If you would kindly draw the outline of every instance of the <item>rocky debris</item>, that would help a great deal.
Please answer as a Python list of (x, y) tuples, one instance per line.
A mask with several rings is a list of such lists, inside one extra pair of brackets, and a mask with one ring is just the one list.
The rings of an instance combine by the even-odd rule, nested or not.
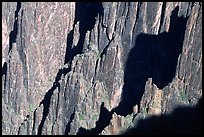
[(202, 2), (102, 2), (90, 3), (72, 2), (68, 3), (58, 2), (2, 2), (2, 134), (7, 135), (7, 134), (20, 135), (24, 134), (33, 135), (50, 134), (54, 135), (99, 134), (120, 134), (130, 128), (140, 124), (139, 120), (148, 118), (155, 115), (159, 116), (173, 113), (178, 106), (195, 106), (202, 95), (202, 8)]

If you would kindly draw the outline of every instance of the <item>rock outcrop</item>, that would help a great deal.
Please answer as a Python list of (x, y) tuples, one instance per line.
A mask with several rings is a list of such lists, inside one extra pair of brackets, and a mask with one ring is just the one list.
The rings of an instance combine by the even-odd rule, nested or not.
[[(56, 135), (99, 134), (103, 135), (112, 134), (120, 134), (133, 127), (139, 124), (141, 120), (153, 116), (169, 115), (175, 111), (178, 107), (194, 107), (202, 97), (202, 2), (97, 2), (93, 3), (71, 2), (2, 2), (2, 134), (6, 134), (21, 135), (25, 134), (34, 135), (49, 134)], [(197, 133), (201, 133), (199, 127)], [(181, 130), (182, 134), (186, 130)], [(185, 124), (189, 124), (187, 120)]]

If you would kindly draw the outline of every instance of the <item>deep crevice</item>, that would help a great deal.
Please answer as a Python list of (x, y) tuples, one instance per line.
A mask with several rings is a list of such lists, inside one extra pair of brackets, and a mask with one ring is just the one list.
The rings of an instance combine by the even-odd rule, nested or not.
[(100, 54), (98, 59), (96, 60), (95, 69), (94, 75), (92, 83), (92, 86), (95, 82), (95, 79), (94, 78), (96, 75), (97, 70), (98, 66), (99, 59), (100, 59), (104, 56), (102, 55), (106, 55), (107, 51), (108, 47), (109, 49), (110, 44), (114, 39), (115, 38), (113, 34), (111, 41), (110, 39), (108, 43), (109, 44), (107, 44)]
[(52, 126), (51, 134), (52, 132), (53, 134), (54, 128), (54, 126), (57, 120), (59, 108), (59, 104), (60, 92), (60, 88), (59, 86), (58, 91), (57, 103), (56, 112), (56, 117)]
[(35, 132), (36, 119), (37, 118), (36, 115), (37, 107), (34, 111), (33, 116), (33, 124), (32, 133), (34, 136)]
[(8, 55), (12, 49), (13, 42), (14, 43), (16, 43), (16, 39), (18, 31), (18, 14), (21, 8), (21, 2), (17, 2), (17, 4), (15, 14), (14, 21), (15, 19), (13, 26), (13, 30), (10, 32), (9, 37), (9, 48)]
[(68, 33), (67, 38), (66, 51), (65, 55), (64, 64), (66, 64), (70, 62), (73, 58), (74, 57), (73, 52), (72, 46), (73, 42), (73, 36), (74, 30), (72, 30)]
[(109, 47), (111, 43), (114, 39), (116, 37), (112, 36), (112, 38), (108, 43), (104, 49), (102, 51), (100, 55), (100, 59), (103, 55), (106, 55), (107, 54), (107, 50)]
[(7, 74), (7, 62), (4, 62), (2, 70), (2, 76)]
[(139, 14), (142, 2), (138, 2), (137, 9), (136, 18), (136, 22), (137, 22), (139, 18)]
[(21, 126), (24, 124), (22, 122), (20, 126), (18, 129), (17, 135), (21, 134), (20, 133)]
[[(130, 12), (129, 9), (130, 11), (130, 2), (128, 2), (127, 6), (128, 4), (127, 8), (127, 12), (125, 18), (125, 22), (124, 27), (125, 29), (127, 25), (127, 21), (128, 23), (129, 21), (130, 16), (129, 18), (130, 14), (129, 16)], [(125, 5), (126, 5), (126, 4), (125, 3)], [(125, 6), (125, 8), (126, 8), (126, 7)], [(117, 23), (116, 22), (116, 24), (117, 24)], [(116, 25), (115, 26), (116, 28)], [(123, 31), (122, 30), (122, 32), (123, 32)], [(123, 36), (123, 33), (122, 34)]]
[(104, 13), (104, 9), (102, 5), (102, 2), (101, 5), (99, 7), (99, 18), (98, 31), (98, 49), (100, 47), (99, 42), (100, 44), (100, 24), (103, 29), (103, 25)]
[(74, 108), (74, 112), (71, 114), (70, 119), (66, 126), (64, 135), (68, 135), (69, 131), (70, 133), (71, 124), (75, 116), (75, 106)]
[(126, 15), (127, 19), (128, 21), (130, 18), (130, 14), (129, 16), (130, 12), (130, 2), (128, 2), (128, 6), (127, 17)]
[(164, 18), (166, 7), (166, 2), (163, 2), (161, 14), (160, 25), (159, 24), (159, 29), (158, 33), (161, 33), (161, 28), (163, 24), (164, 20)]
[(93, 76), (92, 86), (95, 82), (95, 79), (94, 79), (96, 75), (98, 66), (98, 62), (100, 58), (99, 57), (96, 61), (94, 72), (94, 78)]

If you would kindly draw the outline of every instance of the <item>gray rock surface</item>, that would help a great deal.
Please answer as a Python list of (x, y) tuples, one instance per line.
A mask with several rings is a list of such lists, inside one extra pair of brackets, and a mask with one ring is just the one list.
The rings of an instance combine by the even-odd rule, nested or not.
[[(138, 121), (154, 115), (158, 116), (172, 113), (178, 106), (195, 106), (200, 98), (202, 98), (202, 2), (99, 2), (95, 3), (55, 2), (2, 2), (2, 134), (23, 135), (23, 134), (34, 135), (40, 134), (47, 135), (104, 134), (119, 134), (123, 132), (127, 129), (136, 125)], [(129, 112), (133, 107), (133, 111)]]

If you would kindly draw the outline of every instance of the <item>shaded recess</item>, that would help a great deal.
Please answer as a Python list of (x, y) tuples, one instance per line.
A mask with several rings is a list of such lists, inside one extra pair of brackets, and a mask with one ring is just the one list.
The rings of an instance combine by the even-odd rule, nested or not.
[(138, 110), (140, 110), (139, 105), (143, 95), (146, 82), (147, 82), (148, 78), (152, 78), (152, 83), (156, 85), (160, 89), (162, 89), (170, 83), (171, 83), (175, 75), (179, 53), (181, 55), (184, 38), (188, 17), (186, 18), (182, 17), (178, 17), (179, 6), (177, 6), (172, 12), (170, 20), (170, 27), (168, 32), (164, 32), (157, 35), (153, 35), (141, 33), (137, 36), (136, 40), (135, 45), (131, 50), (128, 57), (126, 64), (124, 75), (124, 84), (123, 88), (122, 99), (118, 106), (114, 110), (117, 114), (125, 116), (132, 113), (133, 109), (133, 106), (138, 105)]
[(76, 23), (79, 21), (79, 34), (80, 32), (79, 40), (77, 44), (77, 45), (72, 46), (73, 42), (74, 29), (70, 31), (70, 32), (67, 36), (67, 46), (66, 51), (64, 64), (68, 63), (69, 62), (78, 54), (82, 54), (85, 47), (83, 47), (85, 39), (85, 36), (87, 31), (91, 31), (94, 27), (96, 20), (97, 15), (99, 15), (99, 18), (100, 20), (103, 12), (103, 9), (102, 2), (88, 2), (90, 3), (84, 2), (76, 2), (75, 9), (75, 17), (73, 27), (74, 28)]
[(121, 134), (125, 135), (134, 135), (132, 134), (139, 135), (139, 134), (146, 135), (172, 135), (201, 135), (203, 132), (202, 118), (203, 114), (202, 98), (201, 98), (198, 103), (195, 107), (179, 107), (174, 110), (172, 114), (157, 116), (152, 116), (146, 119), (142, 119), (138, 122), (137, 126), (133, 127)]

